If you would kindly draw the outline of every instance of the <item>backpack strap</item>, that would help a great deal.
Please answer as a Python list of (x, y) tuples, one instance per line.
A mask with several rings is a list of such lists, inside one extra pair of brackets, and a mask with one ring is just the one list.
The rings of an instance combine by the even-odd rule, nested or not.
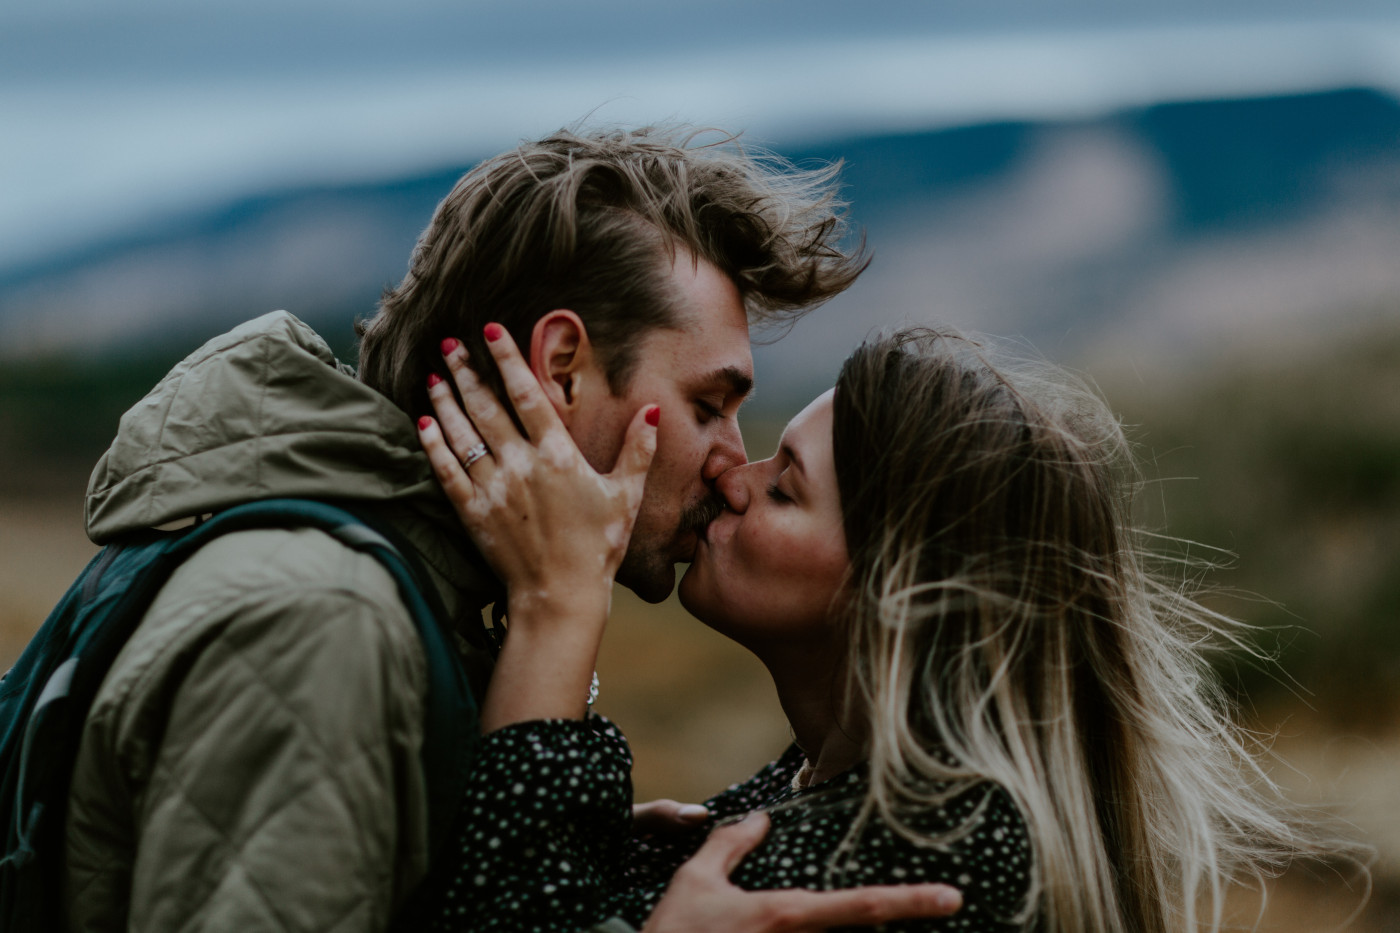
[(176, 532), (141, 532), (103, 549), (80, 575), (0, 684), (0, 818), (6, 829), (0, 865), (0, 927), (22, 930), (50, 928), (61, 908), (62, 830), (68, 783), (87, 711), (109, 667), (175, 569), (203, 545), (224, 534), (261, 528), (314, 528), (377, 560), (392, 577), (422, 642), (428, 675), (421, 756), (427, 795), (430, 867), (452, 831), (477, 737), (478, 711), (439, 594), (409, 545), (396, 542), (395, 531), (344, 505), (301, 499), (272, 499), (234, 506), (191, 528)]
[(244, 504), (222, 512), (196, 527), (179, 546), (191, 552), (212, 538), (238, 530), (273, 527), (308, 527), (323, 531), (354, 550), (373, 556), (391, 574), (422, 641), (428, 676), (421, 758), (427, 789), (430, 852), (435, 856), (444, 844), (464, 791), (467, 773), (478, 736), (478, 712), (457, 647), (450, 634), (448, 615), (436, 588), (410, 548), (391, 527), (357, 512), (352, 504), (302, 499), (273, 499)]

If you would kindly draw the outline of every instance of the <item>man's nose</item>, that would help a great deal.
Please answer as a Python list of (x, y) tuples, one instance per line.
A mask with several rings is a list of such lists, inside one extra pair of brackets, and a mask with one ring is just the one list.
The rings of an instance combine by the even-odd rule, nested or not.
[(741, 433), (736, 420), (730, 419), (725, 422), (702, 467), (702, 477), (707, 483), (714, 484), (719, 477), (726, 472), (747, 463), (747, 458)]

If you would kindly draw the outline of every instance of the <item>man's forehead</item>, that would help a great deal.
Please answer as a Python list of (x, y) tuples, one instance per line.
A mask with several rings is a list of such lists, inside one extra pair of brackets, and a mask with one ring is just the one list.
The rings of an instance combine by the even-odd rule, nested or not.
[(706, 324), (696, 320), (690, 315), (680, 315), (674, 326), (656, 329), (645, 338), (640, 348), (642, 355), (651, 357), (655, 363), (667, 367), (671, 375), (679, 379), (725, 385), (737, 392), (747, 394), (753, 386), (753, 362), (747, 327), (717, 321)]
[(695, 257), (686, 250), (677, 249), (670, 269), (671, 323), (646, 335), (641, 353), (669, 357), (668, 364), (676, 368), (675, 376), (684, 375), (728, 384), (746, 393), (752, 385), (752, 363), (747, 312), (738, 288), (732, 280), (709, 261)]

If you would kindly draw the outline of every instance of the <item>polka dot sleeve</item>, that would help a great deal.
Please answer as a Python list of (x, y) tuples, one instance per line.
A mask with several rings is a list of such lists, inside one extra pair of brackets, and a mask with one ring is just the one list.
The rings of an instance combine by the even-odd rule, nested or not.
[(491, 931), (576, 933), (605, 918), (605, 895), (620, 885), (619, 870), (631, 823), (631, 753), (624, 738), (608, 720), (595, 716), (582, 720), (546, 720), (514, 724), (484, 737), (469, 777), (454, 859), (457, 867), (446, 895), (445, 908), (431, 928), (436, 933), (455, 931)]

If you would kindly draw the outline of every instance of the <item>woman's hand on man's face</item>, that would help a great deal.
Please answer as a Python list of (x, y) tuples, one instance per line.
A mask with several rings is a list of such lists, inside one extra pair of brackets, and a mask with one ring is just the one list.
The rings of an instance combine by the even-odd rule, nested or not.
[(459, 340), (444, 340), (443, 353), (452, 381), (430, 378), (429, 395), (438, 417), (419, 419), (419, 436), (436, 476), (464, 526), (506, 587), (510, 633), (499, 656), (480, 715), (484, 733), (528, 719), (583, 716), (589, 681), (609, 609), (613, 577), (625, 553), (655, 447), (659, 408), (647, 405), (633, 417), (613, 472), (601, 476), (585, 460), (508, 334), (498, 325), (487, 325), (485, 337), (526, 435), (520, 433), (503, 405), (472, 371)]
[(469, 366), (465, 349), (455, 338), (443, 342), (444, 359), (452, 381), (430, 377), (429, 395), (438, 419), (420, 418), (419, 435), (433, 470), (464, 526), (507, 588), (512, 626), (537, 615), (535, 604), (574, 603), (594, 592), (609, 594), (612, 578), (625, 553), (655, 445), (659, 408), (647, 405), (634, 415), (613, 472), (601, 476), (585, 460), (505, 328), (493, 324), (486, 327), (487, 344), (499, 367), (508, 396), (527, 434), (522, 436), (502, 404)]

